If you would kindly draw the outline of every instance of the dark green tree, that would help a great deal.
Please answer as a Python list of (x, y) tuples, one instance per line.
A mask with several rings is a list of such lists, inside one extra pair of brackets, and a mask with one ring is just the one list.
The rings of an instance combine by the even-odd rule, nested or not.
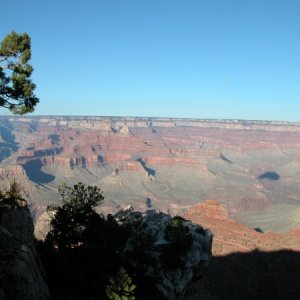
[(21, 185), (16, 182), (14, 178), (10, 183), (9, 188), (4, 191), (0, 190), (0, 206), (3, 208), (11, 209), (19, 207), (24, 207), (28, 204), (27, 203), (23, 196), (23, 191)]
[[(102, 192), (98, 187), (89, 186), (79, 183), (71, 187), (64, 184), (59, 187), (59, 191), (62, 201), (62, 206), (58, 207), (50, 206), (49, 209), (52, 213), (51, 229), (46, 238), (45, 242), (38, 242), (38, 250), (47, 274), (48, 282), (53, 299), (73, 300), (82, 299), (107, 299), (106, 293), (106, 289), (109, 279), (121, 269), (121, 259), (118, 249), (124, 246), (128, 238), (128, 230), (119, 225), (113, 217), (109, 215), (105, 218), (93, 209), (104, 200)], [(122, 282), (126, 291), (127, 287), (126, 282)], [(129, 277), (133, 275), (128, 272)], [(132, 284), (128, 287), (132, 288)]]
[(53, 207), (48, 207), (48, 210), (57, 210), (51, 222), (51, 230), (47, 236), (46, 242), (51, 243), (52, 246), (62, 251), (68, 249), (84, 245), (91, 229), (90, 228), (92, 224), (97, 223), (100, 216), (92, 209), (104, 200), (102, 190), (95, 186), (85, 186), (82, 182), (70, 187), (64, 184), (59, 187), (59, 191), (62, 198), (63, 204), (62, 206), (57, 208)]
[(184, 225), (185, 220), (179, 216), (175, 216), (170, 222), (165, 229), (165, 235), (164, 237), (169, 243), (165, 248), (161, 256), (161, 260), (164, 265), (169, 268), (174, 268), (175, 269), (183, 266), (181, 259), (181, 256), (187, 253), (191, 246), (193, 241), (192, 236), (189, 231), (189, 227)]
[(0, 43), (0, 106), (5, 107), (15, 114), (24, 114), (33, 112), (35, 107), (39, 100), (35, 95), (34, 92), (36, 86), (30, 79), (33, 70), (32, 66), (28, 63), (31, 57), (31, 39), (27, 33), (19, 34), (13, 31), (13, 32), (7, 35)]

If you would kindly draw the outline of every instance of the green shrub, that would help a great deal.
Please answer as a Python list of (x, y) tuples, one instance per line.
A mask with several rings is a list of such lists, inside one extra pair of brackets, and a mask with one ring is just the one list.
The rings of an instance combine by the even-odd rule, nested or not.
[(106, 289), (106, 293), (107, 297), (111, 300), (135, 300), (136, 298), (134, 294), (134, 289), (135, 291), (136, 287), (132, 282), (131, 278), (123, 267), (121, 267), (117, 274), (111, 277), (110, 276), (109, 282)]
[(164, 265), (168, 268), (173, 269), (181, 267), (183, 263), (181, 259), (181, 256), (185, 255), (190, 248), (192, 244), (192, 236), (189, 232), (189, 227), (184, 225), (184, 219), (178, 216), (176, 216), (170, 220), (170, 222), (165, 229), (165, 237), (164, 235), (165, 240), (169, 242), (169, 244), (165, 245), (163, 251), (161, 255), (161, 260)]

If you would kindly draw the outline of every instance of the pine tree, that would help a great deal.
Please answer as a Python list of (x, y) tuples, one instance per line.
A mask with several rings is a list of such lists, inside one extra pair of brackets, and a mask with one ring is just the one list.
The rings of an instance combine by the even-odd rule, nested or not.
[(95, 186), (86, 186), (80, 182), (72, 187), (62, 184), (59, 188), (59, 192), (62, 198), (63, 204), (61, 207), (48, 206), (48, 211), (56, 211), (51, 221), (51, 229), (46, 238), (46, 242), (57, 248), (61, 251), (79, 246), (84, 245), (90, 233), (92, 225), (96, 226), (96, 224), (101, 223), (101, 218), (93, 209), (104, 200), (103, 193), (101, 189)]
[(132, 282), (131, 278), (123, 267), (121, 267), (117, 274), (109, 279), (109, 283), (107, 287), (106, 292), (107, 297), (111, 300), (135, 300), (136, 298), (134, 294), (134, 289), (135, 291), (136, 287)]
[(34, 92), (36, 86), (30, 79), (33, 70), (32, 66), (28, 63), (31, 57), (31, 39), (27, 33), (19, 34), (13, 31), (13, 32), (6, 36), (0, 43), (0, 107), (4, 107), (6, 108), (15, 114), (24, 114), (33, 112), (35, 107), (39, 100), (35, 95)]

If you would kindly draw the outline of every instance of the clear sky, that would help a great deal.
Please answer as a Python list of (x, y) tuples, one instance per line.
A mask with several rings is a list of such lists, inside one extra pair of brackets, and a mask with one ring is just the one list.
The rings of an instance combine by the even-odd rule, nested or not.
[[(42, 0), (15, 0), (1, 2), (0, 40), (12, 30), (29, 33), (32, 38), (32, 64), (34, 68), (33, 80), (37, 85), (36, 95), (41, 99), (34, 114), (149, 116), (256, 119), (300, 121), (300, 0)], [(6, 111), (0, 108), (0, 115)]]

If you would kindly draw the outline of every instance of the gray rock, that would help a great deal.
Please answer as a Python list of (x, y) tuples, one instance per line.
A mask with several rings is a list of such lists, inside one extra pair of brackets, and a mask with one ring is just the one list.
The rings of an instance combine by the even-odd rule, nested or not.
[[(204, 229), (199, 225), (190, 222), (179, 217), (172, 218), (169, 214), (158, 213), (153, 210), (142, 213), (133, 212), (131, 207), (126, 211), (121, 211), (117, 213), (117, 221), (121, 224), (131, 226), (132, 233), (125, 246), (121, 255), (126, 259), (134, 259), (134, 249), (138, 247), (144, 251), (144, 256), (148, 258), (148, 264), (146, 267), (146, 274), (156, 280), (156, 285), (166, 299), (179, 299), (186, 290), (193, 279), (194, 275), (200, 278), (203, 271), (207, 266), (211, 257), (212, 239), (212, 235), (210, 231)], [(173, 258), (176, 262), (180, 262), (177, 267), (170, 267), (164, 260), (164, 254), (167, 248), (173, 246), (172, 241), (167, 239), (166, 230), (174, 220), (181, 226), (183, 234), (192, 239), (191, 245), (187, 242), (186, 251), (179, 256)]]
[(46, 211), (41, 214), (37, 219), (34, 228), (34, 235), (38, 241), (39, 240), (44, 241), (48, 233), (51, 229), (51, 222), (54, 217), (56, 213), (56, 211), (54, 210), (52, 211)]
[(38, 256), (35, 250), (33, 235), (33, 223), (27, 206), (22, 207), (14, 207), (10, 209), (0, 209), (0, 296), (0, 300), (7, 300), (11, 299), (20, 300), (46, 300), (50, 299), (49, 292), (44, 277), (44, 272)]

